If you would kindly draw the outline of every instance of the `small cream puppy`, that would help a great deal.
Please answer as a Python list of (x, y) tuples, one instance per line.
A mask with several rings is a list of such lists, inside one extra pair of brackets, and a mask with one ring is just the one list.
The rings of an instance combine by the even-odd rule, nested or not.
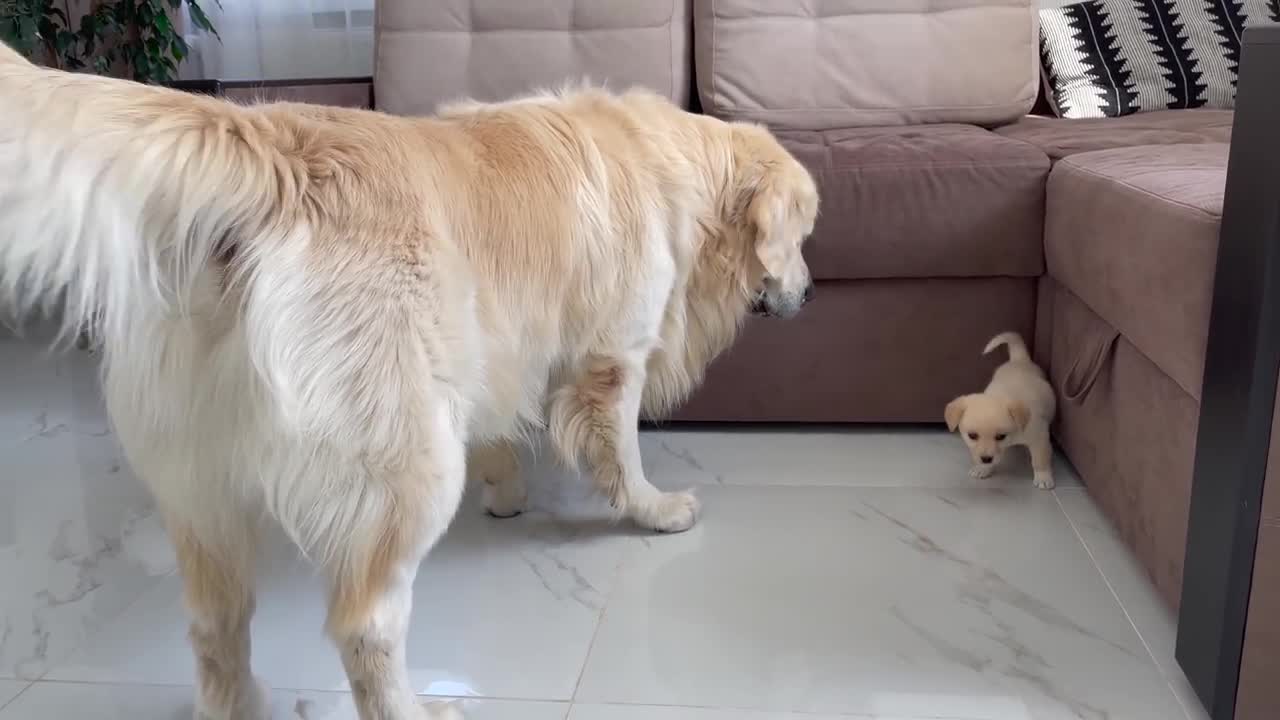
[(968, 448), (974, 463), (970, 476), (984, 478), (990, 476), (1008, 447), (1020, 444), (1029, 448), (1032, 460), (1035, 487), (1048, 490), (1054, 487), (1051, 465), (1053, 453), (1049, 429), (1056, 410), (1055, 394), (1043, 371), (1032, 360), (1022, 337), (1014, 332), (1005, 332), (992, 339), (983, 351), (986, 355), (1002, 345), (1008, 346), (1009, 360), (996, 369), (990, 382), (983, 392), (958, 397), (945, 407), (945, 419), (950, 431), (959, 431)]

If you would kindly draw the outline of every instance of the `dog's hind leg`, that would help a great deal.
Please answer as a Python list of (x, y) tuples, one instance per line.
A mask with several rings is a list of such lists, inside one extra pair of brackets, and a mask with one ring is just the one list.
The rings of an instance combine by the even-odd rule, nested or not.
[(200, 522), (202, 529), (170, 514), (168, 524), (184, 587), (184, 597), (190, 618), (189, 638), (195, 655), (197, 673), (196, 720), (266, 720), (269, 712), (264, 691), (250, 672), (250, 622), (254, 609), (255, 539), (257, 530), (247, 522), (249, 516), (236, 507), (218, 515), (223, 527), (215, 531)]
[(1052, 489), (1056, 486), (1052, 471), (1053, 450), (1050, 432), (1047, 423), (1036, 421), (1032, 427), (1027, 440), (1032, 460), (1035, 487), (1046, 490)]
[(617, 512), (631, 518), (642, 527), (663, 532), (679, 532), (689, 529), (696, 521), (699, 505), (692, 492), (662, 492), (648, 481), (643, 470), (639, 442), (638, 420), (645, 379), (643, 362), (631, 362), (617, 358), (594, 356), (587, 362), (574, 383), (557, 390), (551, 403), (550, 426), (552, 438), (563, 456), (571, 462), (583, 457), (595, 481)]
[(527, 491), (520, 469), (519, 459), (516, 449), (509, 441), (499, 440), (494, 442), (480, 445), (470, 450), (468, 460), (468, 473), (483, 482), (483, 506), (490, 515), (499, 518), (512, 518), (524, 512), (527, 496)]
[(364, 476), (351, 485), (350, 497), (329, 500), (343, 504), (344, 521), (340, 537), (333, 538), (334, 559), (325, 568), (332, 584), (327, 630), (340, 651), (361, 720), (399, 720), (461, 717), (452, 706), (425, 707), (418, 702), (408, 676), (405, 645), (412, 604), (413, 585), (420, 561), (446, 530), (460, 503), (466, 480), (464, 441), (444, 412), (432, 425), (428, 446), (415, 449), (415, 456), (370, 467), (367, 461), (352, 469), (353, 476)]
[[(193, 321), (161, 319), (139, 312), (135, 337), (109, 338), (105, 346), (108, 360), (102, 388), (116, 434), (132, 468), (152, 491), (176, 555), (189, 622), (189, 639), (195, 658), (196, 677), (195, 718), (199, 720), (264, 720), (268, 715), (267, 699), (250, 668), (250, 622), (253, 615), (258, 533), (261, 510), (256, 498), (247, 497), (244, 485), (234, 480), (232, 414), (247, 391), (234, 380), (242, 379), (233, 366), (220, 365), (203, 335), (208, 329)], [(216, 384), (223, 388), (224, 404), (200, 394)], [(128, 350), (146, 346), (146, 352)]]

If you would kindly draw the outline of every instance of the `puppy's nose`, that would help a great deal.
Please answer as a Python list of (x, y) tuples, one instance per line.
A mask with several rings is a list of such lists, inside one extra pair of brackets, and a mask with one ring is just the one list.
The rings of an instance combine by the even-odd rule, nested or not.
[(993, 456), (984, 455), (979, 458), (983, 464), (990, 464), (993, 460)]
[(804, 302), (808, 302), (812, 300), (815, 294), (815, 287), (812, 282), (808, 284), (804, 292), (803, 298)]

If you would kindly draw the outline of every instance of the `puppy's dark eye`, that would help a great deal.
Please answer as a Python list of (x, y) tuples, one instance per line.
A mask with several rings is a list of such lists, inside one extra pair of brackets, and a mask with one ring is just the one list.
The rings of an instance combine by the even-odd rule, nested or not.
[(978, 433), (974, 432), (970, 432), (969, 434), (968, 432), (968, 438), (972, 440), (977, 440), (980, 438), (979, 437)]
[(997, 434), (994, 439), (998, 442), (1001, 441), (1005, 440), (1006, 436), (1006, 434), (1000, 433), (1002, 434)]

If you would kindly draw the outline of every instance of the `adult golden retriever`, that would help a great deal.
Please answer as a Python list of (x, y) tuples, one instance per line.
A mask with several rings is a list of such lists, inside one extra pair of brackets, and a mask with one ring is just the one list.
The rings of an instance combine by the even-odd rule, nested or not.
[(362, 719), (424, 717), (405, 672), (404, 640), (417, 564), (454, 517), (464, 489), (469, 445), (495, 514), (516, 513), (523, 495), (510, 444), (530, 429), (546, 428), (565, 459), (584, 463), (618, 512), (655, 531), (681, 531), (693, 525), (699, 507), (690, 493), (661, 493), (644, 477), (637, 440), (637, 416), (660, 413), (687, 394), (754, 304), (779, 317), (796, 313), (813, 287), (800, 248), (813, 226), (818, 200), (813, 179), (765, 129), (687, 114), (649, 92), (568, 91), (491, 105), (461, 104), (434, 118), (398, 118), (371, 112), (286, 104), (247, 107), (132, 83), (38, 69), (0, 45), (0, 303), (20, 309), (57, 302), (70, 334), (89, 324), (103, 346), (105, 395), (129, 461), (153, 491), (178, 554), (198, 666), (197, 718), (260, 718), (267, 712), (248, 660), (256, 529), (264, 516), (279, 524), (331, 582), (327, 629), (340, 650)]

